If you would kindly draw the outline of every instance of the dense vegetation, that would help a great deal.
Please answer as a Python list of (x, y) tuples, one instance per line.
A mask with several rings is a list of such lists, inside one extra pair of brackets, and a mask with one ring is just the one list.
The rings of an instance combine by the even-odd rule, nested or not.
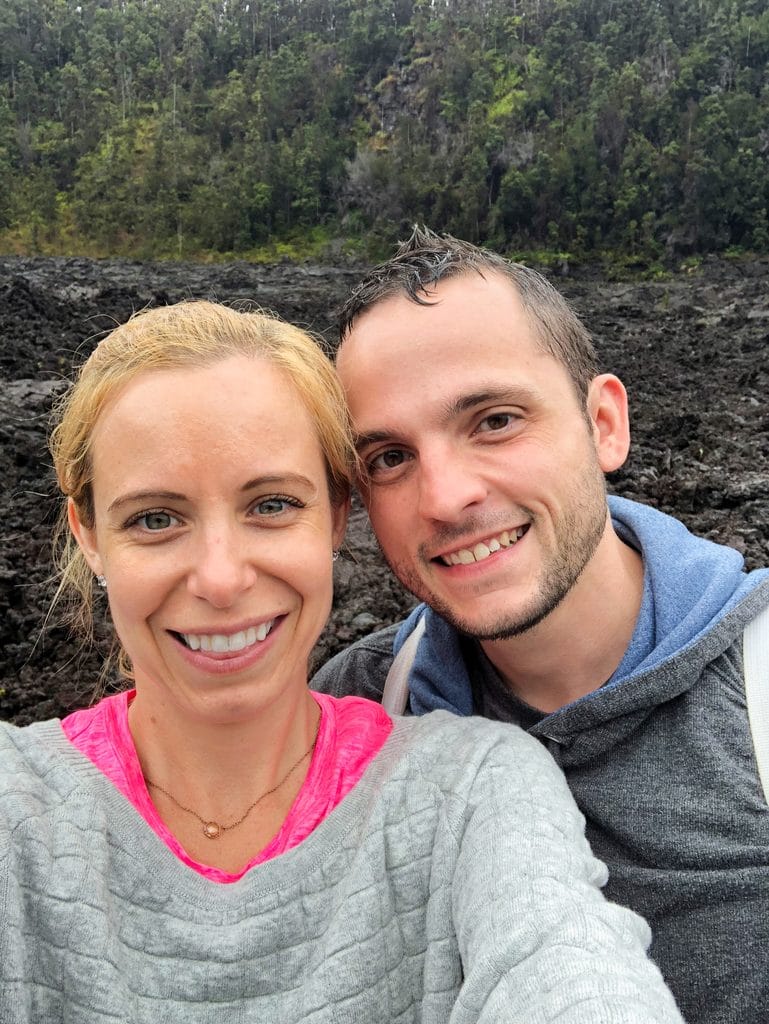
[(0, 10), (0, 245), (7, 250), (168, 255), (280, 252), (333, 255), (357, 247), (371, 255), (416, 220), (513, 253), (542, 249), (580, 254), (602, 249), (653, 262), (662, 255), (741, 249), (769, 252), (769, 10), (764, 0), (83, 0), (3, 0)]

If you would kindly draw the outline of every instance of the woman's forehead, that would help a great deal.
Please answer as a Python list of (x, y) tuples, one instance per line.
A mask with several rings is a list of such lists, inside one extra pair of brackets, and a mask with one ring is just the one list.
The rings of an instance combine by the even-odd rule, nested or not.
[(238, 356), (206, 366), (155, 370), (139, 374), (108, 402), (97, 421), (92, 437), (92, 451), (95, 472), (108, 465), (110, 460), (126, 463), (129, 457), (176, 459), (207, 456), (213, 452), (224, 458), (234, 458), (242, 446), (252, 451), (281, 451), (303, 459), (311, 452), (320, 452), (315, 425), (297, 390), (283, 372), (265, 360)]

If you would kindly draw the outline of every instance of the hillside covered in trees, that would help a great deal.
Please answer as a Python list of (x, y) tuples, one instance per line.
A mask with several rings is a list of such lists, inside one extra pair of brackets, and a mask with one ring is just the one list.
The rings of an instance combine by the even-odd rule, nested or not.
[(647, 262), (728, 249), (769, 253), (769, 7), (765, 0), (82, 0), (3, 0), (0, 10), (0, 247), (6, 251), (179, 256), (212, 254), (340, 256), (347, 252), (375, 257), (416, 219), (512, 254), (543, 250), (581, 255), (601, 251)]

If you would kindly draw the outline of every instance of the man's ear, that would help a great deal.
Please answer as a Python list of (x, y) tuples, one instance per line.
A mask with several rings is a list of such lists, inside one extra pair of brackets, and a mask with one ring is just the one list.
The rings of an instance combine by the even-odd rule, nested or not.
[(624, 385), (613, 373), (596, 376), (591, 382), (588, 390), (587, 409), (593, 429), (594, 441), (600, 467), (605, 473), (618, 469), (625, 461), (629, 452), (630, 434), (627, 394)]
[(77, 509), (73, 500), (69, 497), (67, 507), (67, 516), (70, 529), (89, 566), (96, 576), (103, 575), (103, 567), (96, 543), (95, 528), (85, 526), (80, 519)]

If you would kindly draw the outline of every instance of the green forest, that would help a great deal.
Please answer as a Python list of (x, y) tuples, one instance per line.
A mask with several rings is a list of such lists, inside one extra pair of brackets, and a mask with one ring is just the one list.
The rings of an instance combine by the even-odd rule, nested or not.
[(769, 253), (769, 5), (763, 0), (78, 0), (2, 0), (0, 7), (0, 246), (5, 252), (158, 258), (377, 257), (416, 220), (510, 254), (612, 255), (626, 263), (694, 259), (704, 253)]

